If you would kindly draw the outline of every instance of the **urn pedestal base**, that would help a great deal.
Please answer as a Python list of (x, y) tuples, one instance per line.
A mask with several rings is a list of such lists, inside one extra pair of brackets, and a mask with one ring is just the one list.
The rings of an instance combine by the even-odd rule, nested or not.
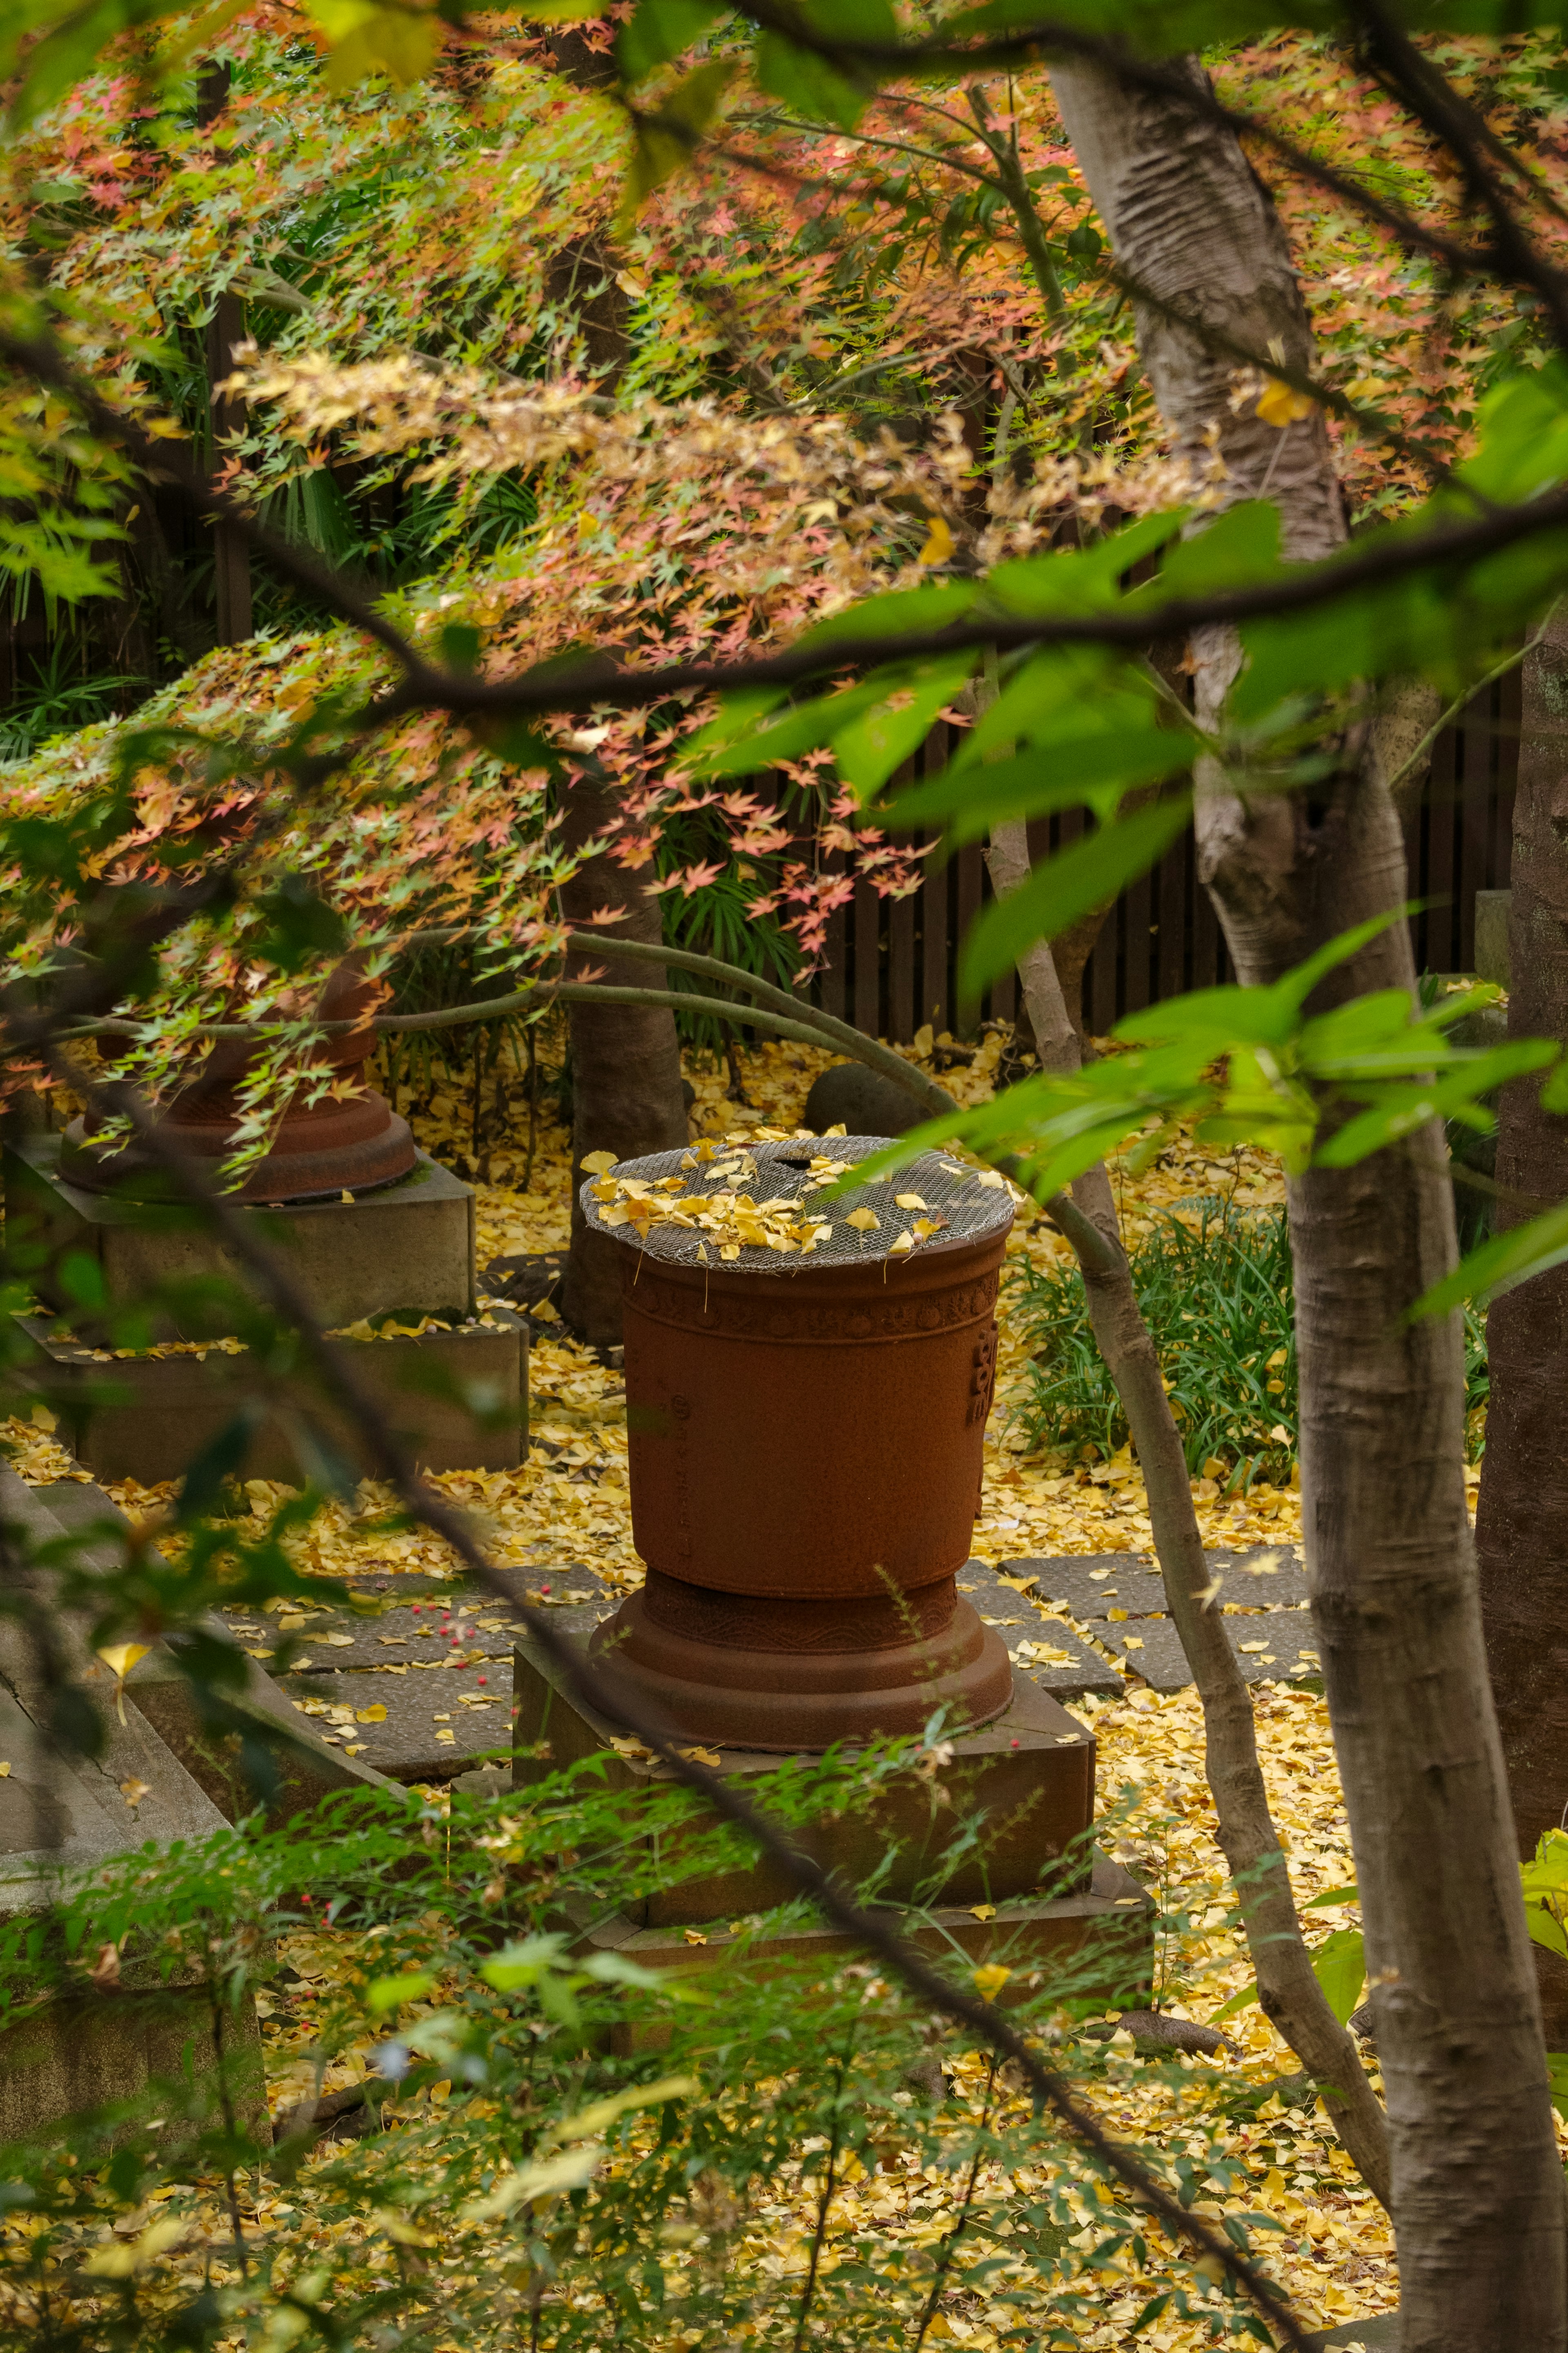
[[(771, 1630), (763, 1609), (752, 1602), (733, 1641), (717, 1640), (727, 1596), (706, 1596), (650, 1571), (647, 1588), (628, 1597), (592, 1640), (595, 1654), (611, 1653), (658, 1719), (706, 1744), (781, 1754), (826, 1749), (838, 1743), (917, 1735), (938, 1709), (945, 1709), (948, 1728), (967, 1731), (1000, 1715), (1013, 1697), (1013, 1677), (1005, 1647), (965, 1599), (954, 1599), (952, 1577), (941, 1581), (945, 1609), (935, 1615), (940, 1631), (912, 1641), (891, 1607), (867, 1648), (805, 1646), (818, 1630), (830, 1636), (839, 1629), (812, 1624), (813, 1604), (784, 1605), (783, 1630), (805, 1638), (796, 1646), (762, 1646), (754, 1638)], [(817, 1616), (830, 1620), (845, 1612), (818, 1604)], [(915, 1607), (907, 1613), (913, 1627), (927, 1614)], [(900, 1600), (917, 1606), (923, 1598), (917, 1592)]]
[[(1093, 1851), (1094, 1736), (1045, 1693), (1020, 1678), (1010, 1707), (989, 1725), (944, 1744), (944, 1761), (928, 1758), (880, 1784), (863, 1808), (793, 1833), (800, 1844), (853, 1888), (893, 1859), (879, 1894), (920, 1943), (935, 1951), (1019, 1965), (1059, 1963), (1071, 2000), (1136, 2006), (1151, 1985), (1152, 1905), (1136, 1880)], [(662, 1879), (640, 1903), (584, 1932), (587, 1947), (616, 1948), (654, 1966), (705, 1967), (742, 1944), (727, 1924), (787, 1902), (797, 1891), (771, 1861), (717, 1876), (683, 1875), (679, 1851), (665, 1838), (659, 1848)], [(584, 1757), (602, 1757), (606, 1785), (628, 1789), (668, 1783), (669, 1772), (611, 1721), (580, 1702), (534, 1645), (521, 1643), (514, 1659), (514, 1785), (529, 1786)], [(820, 1922), (778, 1936), (745, 1939), (749, 1957), (820, 1957), (833, 1966), (851, 1949), (847, 1937)], [(719, 1770), (744, 1785), (778, 1768), (779, 1754), (729, 1746), (719, 1750)], [(981, 1837), (952, 1864), (943, 1861), (960, 1829), (980, 1818)], [(586, 1630), (567, 1638), (587, 1647)], [(547, 1743), (548, 1757), (529, 1754)]]

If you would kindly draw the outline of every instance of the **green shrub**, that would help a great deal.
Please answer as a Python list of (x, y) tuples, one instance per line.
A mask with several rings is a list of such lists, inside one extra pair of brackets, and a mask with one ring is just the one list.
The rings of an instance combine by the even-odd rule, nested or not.
[[(1211, 1459), (1225, 1462), (1229, 1479), (1287, 1481), (1297, 1451), (1299, 1420), (1292, 1271), (1285, 1215), (1235, 1212), (1220, 1200), (1193, 1202), (1187, 1216), (1166, 1215), (1132, 1254), (1133, 1284), (1157, 1347), (1189, 1468), (1195, 1473)], [(1081, 1458), (1089, 1451), (1107, 1459), (1126, 1443), (1128, 1430), (1118, 1394), (1092, 1336), (1082, 1278), (1075, 1270), (1044, 1271), (1020, 1260), (1008, 1276), (1032, 1344), (1029, 1395), (1019, 1416), (1032, 1449)], [(1484, 1316), (1467, 1306), (1465, 1324), (1468, 1429), (1471, 1456), (1480, 1451), (1488, 1387)]]
[[(724, 1873), (750, 1860), (738, 1833), (702, 1822), (687, 1790), (609, 1791), (596, 1762), (496, 1800), (395, 1790), (339, 1798), (279, 1831), (246, 1823), (199, 1846), (148, 1847), (78, 1884), (54, 1914), (0, 1924), (0, 2026), (18, 2027), (44, 1988), (80, 2000), (111, 1945), (136, 1983), (206, 1981), (217, 2040), (234, 2048), (248, 1995), (271, 2015), (272, 2064), (291, 2054), (308, 2084), (338, 2060), (373, 2067), (379, 2130), (313, 2151), (304, 2133), (269, 2147), (192, 2050), (184, 2079), (0, 2157), (0, 2344), (46, 2353), (309, 2349), (677, 2353), (921, 2345), (946, 2313), (1026, 2348), (1072, 2346), (1098, 2294), (1092, 2268), (1127, 2245), (1176, 2311), (1203, 2313), (1216, 2337), (1246, 2327), (1245, 2312), (1142, 2240), (1142, 2215), (1116, 2191), (1096, 2199), (1096, 2163), (985, 2056), (943, 2046), (940, 2021), (849, 1951), (747, 1966), (755, 1927), (807, 1928), (805, 1905), (709, 1931), (731, 1948), (716, 1968), (650, 1970), (619, 1944), (613, 1924), (669, 1879), (670, 1859)], [(1019, 1954), (1009, 1990), (1082, 2089), (1112, 2104), (1139, 2061), (1083, 2031), (1086, 1957), (1065, 1951), (1049, 1969)], [(908, 1746), (782, 1766), (752, 1788), (782, 1826), (868, 1804)], [(1184, 2200), (1204, 2175), (1241, 2182), (1207, 2082), (1170, 2068), (1187, 2153), (1147, 2152)], [(971, 1963), (950, 1943), (949, 1963), (962, 1982)]]

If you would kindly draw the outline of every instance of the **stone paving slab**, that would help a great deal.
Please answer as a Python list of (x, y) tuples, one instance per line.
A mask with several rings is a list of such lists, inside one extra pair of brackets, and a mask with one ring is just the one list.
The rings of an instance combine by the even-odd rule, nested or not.
[(1110, 1608), (1119, 1608), (1134, 1617), (1163, 1614), (1165, 1604), (1163, 1583), (1158, 1570), (1147, 1557), (1132, 1554), (1012, 1558), (1001, 1564), (1003, 1575), (1031, 1580), (1041, 1599), (1061, 1605), (1072, 1616), (1086, 1621), (1104, 1620)]
[[(398, 1781), (443, 1780), (510, 1748), (512, 1676), (509, 1662), (479, 1662), (458, 1672), (395, 1673), (383, 1669), (287, 1675), (281, 1686), (305, 1723), (320, 1737)], [(375, 1709), (385, 1709), (384, 1717), (369, 1723), (359, 1719)]]
[(1119, 1697), (1126, 1687), (1121, 1675), (1070, 1626), (1062, 1620), (1036, 1615), (1031, 1630), (1005, 1637), (1016, 1670), (1026, 1673), (1038, 1687), (1062, 1701), (1092, 1694)]
[(984, 1622), (997, 1630), (1017, 1670), (1026, 1674), (1037, 1686), (1061, 1700), (1091, 1693), (1118, 1696), (1124, 1688), (1121, 1675), (1061, 1619), (1045, 1616), (1030, 1599), (1005, 1584), (998, 1573), (977, 1560), (967, 1565), (957, 1578), (959, 1591), (972, 1601)]
[[(359, 1761), (400, 1782), (445, 1780), (501, 1755), (510, 1768), (513, 1639), (509, 1633), (502, 1647), (487, 1630), (483, 1649), (468, 1644), (456, 1651), (415, 1639), (405, 1658), (382, 1651), (370, 1664), (353, 1665), (347, 1652), (320, 1649), (311, 1666), (279, 1676), (279, 1686), (313, 1734)], [(609, 1610), (608, 1596), (594, 1602), (560, 1607), (552, 1612), (552, 1621), (564, 1632), (587, 1635)], [(385, 1718), (364, 1723), (362, 1713), (384, 1706)]]
[(1305, 2341), (1313, 2353), (1333, 2353), (1333, 2348), (1343, 2348), (1348, 2353), (1360, 2347), (1363, 2353), (1394, 2353), (1399, 2342), (1400, 2315), (1396, 2309), (1343, 2324), (1327, 2331), (1310, 2334)]
[[(487, 1595), (476, 1599), (445, 1589), (405, 1603), (383, 1599), (374, 1616), (352, 1609), (290, 1607), (274, 1611), (226, 1609), (217, 1614), (248, 1654), (267, 1665), (286, 1638), (292, 1637), (300, 1648), (289, 1672), (321, 1673), (421, 1662), (424, 1668), (473, 1659), (510, 1659), (521, 1622), (505, 1603)], [(575, 1570), (542, 1588), (517, 1586), (520, 1600), (537, 1593), (539, 1605), (553, 1608), (590, 1603), (607, 1614), (615, 1600), (593, 1573)]]
[[(1280, 1610), (1265, 1616), (1237, 1614), (1221, 1618), (1248, 1683), (1298, 1680), (1321, 1673), (1316, 1634), (1309, 1611)], [(1096, 1637), (1158, 1692), (1172, 1692), (1190, 1686), (1192, 1678), (1172, 1620), (1147, 1619), (1133, 1623), (1096, 1626)]]
[(1223, 1611), (1257, 1608), (1306, 1608), (1310, 1598), (1307, 1577), (1300, 1547), (1282, 1546), (1239, 1552), (1211, 1550), (1207, 1556), (1213, 1572), (1222, 1577), (1218, 1605)]
[[(1154, 1562), (1131, 1553), (1050, 1558), (1020, 1557), (1001, 1563), (1002, 1574), (1030, 1581), (1042, 1599), (1059, 1603), (1072, 1616), (1086, 1622), (1107, 1618), (1111, 1609), (1124, 1609), (1131, 1618), (1165, 1615), (1163, 1581)], [(1218, 1605), (1222, 1610), (1305, 1607), (1310, 1597), (1300, 1549), (1282, 1546), (1239, 1552), (1213, 1547), (1205, 1554), (1211, 1572), (1222, 1579)]]

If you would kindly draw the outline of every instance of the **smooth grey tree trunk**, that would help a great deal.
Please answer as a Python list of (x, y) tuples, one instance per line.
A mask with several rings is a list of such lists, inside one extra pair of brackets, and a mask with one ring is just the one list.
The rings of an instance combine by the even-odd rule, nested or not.
[[(1500, 1740), (1488, 1682), (1462, 1474), (1464, 1395), (1458, 1319), (1404, 1326), (1404, 1311), (1454, 1260), (1453, 1214), (1441, 1135), (1432, 1127), (1354, 1170), (1310, 1172), (1289, 1187), (1298, 1323), (1306, 1550), (1328, 1698), (1354, 1846), (1389, 2122), (1405, 2353), (1561, 2353), (1565, 2342), (1563, 2196)], [(1198, 457), (1215, 434), (1237, 499), (1267, 493), (1279, 503), (1288, 554), (1315, 557), (1342, 542), (1344, 519), (1321, 416), (1279, 429), (1229, 402), (1235, 364), (1169, 315), (1208, 321), (1245, 348), (1309, 367), (1312, 341), (1279, 218), (1234, 138), (1167, 99), (1130, 93), (1096, 69), (1053, 75), (1066, 125), (1120, 263), (1163, 307), (1139, 306), (1142, 357), (1176, 448)], [(1304, 799), (1237, 796), (1219, 770), (1199, 776), (1199, 864), (1244, 982), (1267, 982), (1361, 918), (1400, 904), (1406, 892), (1401, 829), (1367, 739), (1343, 742), (1339, 771)], [(1415, 980), (1407, 927), (1398, 923), (1339, 974), (1321, 1001)], [(1198, 717), (1216, 718), (1241, 659), (1234, 635), (1215, 630), (1193, 645)]]
[[(1210, 1579), (1182, 1442), (1164, 1388), (1157, 1350), (1139, 1304), (1103, 1161), (1073, 1183), (1073, 1201), (1115, 1247), (1115, 1263), (1103, 1269), (1080, 1263), (1095, 1339), (1121, 1399), (1145, 1483), (1153, 1537), (1169, 1607), (1205, 1712), (1206, 1777), (1215, 1810), (1216, 1835), (1236, 1886), (1264, 2011), (1317, 2083), (1326, 2111), (1366, 2182), (1386, 2206), (1391, 2193), (1386, 2122), (1347, 2028), (1339, 2024), (1314, 1975), (1300, 1928), (1288, 1867), (1272, 1819), (1258, 1755), (1252, 1700), (1220, 1615), (1201, 1599)], [(1018, 976), (1045, 1070), (1070, 1073), (1081, 1068), (1081, 1044), (1068, 1010), (1050, 942), (1036, 941), (1018, 963)], [(1021, 887), (1031, 872), (1026, 826), (1018, 822), (994, 828), (987, 858), (994, 887), (999, 898)]]

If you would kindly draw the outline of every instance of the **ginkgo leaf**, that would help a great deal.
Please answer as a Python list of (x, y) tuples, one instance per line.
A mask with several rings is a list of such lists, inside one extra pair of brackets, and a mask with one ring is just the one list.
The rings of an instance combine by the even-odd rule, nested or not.
[(879, 1220), (874, 1212), (864, 1207), (849, 1213), (844, 1222), (858, 1230), (869, 1232), (879, 1228)]
[(90, 2276), (110, 2279), (129, 2279), (158, 2255), (175, 2245), (192, 2228), (191, 2217), (168, 2218), (150, 2223), (134, 2240), (125, 2244), (113, 2243), (91, 2250), (83, 2260), (81, 2269)]
[(355, 1711), (355, 1721), (362, 1724), (380, 1723), (386, 1720), (388, 1712), (385, 1704), (376, 1704)]
[(924, 566), (943, 565), (952, 558), (955, 544), (952, 530), (944, 517), (938, 515), (931, 518), (927, 537), (917, 557), (917, 562)]
[(148, 1655), (150, 1645), (127, 1642), (100, 1649), (96, 1654), (121, 1681), (141, 1659)]
[(601, 2144), (585, 2142), (577, 2147), (559, 2150), (552, 2156), (503, 2175), (491, 2193), (461, 2208), (460, 2219), (468, 2221), (496, 2220), (510, 2214), (519, 2204), (585, 2186), (605, 2153)]
[(1311, 397), (1279, 380), (1271, 378), (1257, 403), (1255, 413), (1262, 421), (1280, 429), (1310, 415), (1316, 405)]
[(623, 2115), (696, 2095), (702, 2090), (700, 2079), (688, 2073), (659, 2079), (614, 2094), (594, 2103), (561, 2123), (547, 2127), (542, 2137), (543, 2142), (574, 2142), (588, 2138), (599, 2139)]
[(612, 1151), (601, 1150), (584, 1155), (580, 1165), (585, 1172), (597, 1176), (603, 1176), (614, 1168), (617, 1164), (616, 1155)]
[(901, 1208), (925, 1211), (929, 1206), (922, 1197), (914, 1192), (900, 1193), (895, 1196), (896, 1204)]

